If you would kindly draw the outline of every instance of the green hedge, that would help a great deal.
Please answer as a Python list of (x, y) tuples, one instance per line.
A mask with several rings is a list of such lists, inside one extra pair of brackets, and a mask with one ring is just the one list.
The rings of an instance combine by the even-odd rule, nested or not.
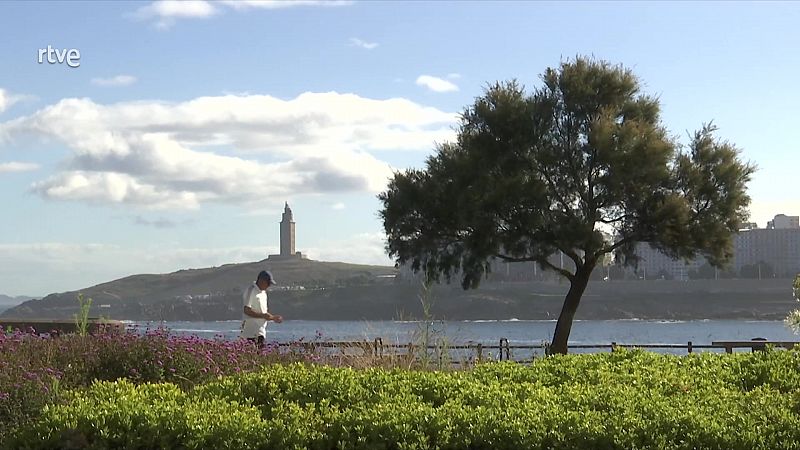
[(671, 356), (635, 351), (620, 351), (609, 354), (559, 356), (536, 360), (530, 367), (512, 363), (485, 364), (469, 371), (437, 372), (374, 369), (358, 370), (297, 364), (268, 366), (258, 372), (220, 378), (186, 392), (171, 384), (135, 385), (126, 381), (98, 382), (86, 391), (70, 393), (67, 404), (48, 406), (37, 421), (23, 427), (6, 447), (38, 449), (67, 448), (224, 448), (239, 449), (330, 448), (553, 449), (800, 449), (800, 354), (792, 351), (775, 351), (751, 354)]

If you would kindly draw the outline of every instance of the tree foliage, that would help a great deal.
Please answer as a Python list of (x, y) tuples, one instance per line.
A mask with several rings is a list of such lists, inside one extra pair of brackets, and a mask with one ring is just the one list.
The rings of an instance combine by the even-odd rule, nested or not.
[[(388, 252), (401, 264), (408, 264), (435, 280), (460, 276), (463, 288), (477, 288), (494, 258), (509, 261), (533, 261), (564, 276), (572, 283), (554, 335), (554, 349), (565, 352), (572, 319), (593, 268), (609, 253), (615, 253), (617, 262), (630, 265), (636, 262), (635, 245), (643, 241), (671, 256), (686, 259), (702, 255), (714, 266), (721, 266), (732, 256), (732, 235), (745, 218), (749, 199), (745, 188), (755, 167), (740, 161), (738, 148), (715, 137), (716, 128), (709, 123), (693, 134), (687, 146), (683, 148), (661, 123), (658, 98), (641, 93), (639, 80), (629, 69), (593, 59), (579, 57), (544, 71), (541, 85), (529, 93), (516, 81), (494, 83), (462, 113), (456, 140), (438, 145), (435, 154), (427, 159), (425, 168), (396, 172), (386, 192), (380, 194)], [(553, 265), (547, 258), (560, 250), (572, 263), (570, 267)]]

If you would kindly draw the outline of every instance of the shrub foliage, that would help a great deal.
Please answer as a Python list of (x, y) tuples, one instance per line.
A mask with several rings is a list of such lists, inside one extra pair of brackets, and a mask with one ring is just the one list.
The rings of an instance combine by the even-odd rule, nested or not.
[(367, 369), (336, 368), (305, 363), (271, 364), (252, 372), (222, 376), (184, 390), (172, 383), (136, 384), (126, 380), (96, 382), (86, 389), (66, 393), (64, 402), (46, 406), (37, 419), (22, 426), (7, 444), (7, 448), (189, 448), (282, 449), (286, 448), (513, 449), (788, 449), (800, 446), (800, 352), (774, 351), (730, 355), (710, 354), (675, 356), (636, 351), (618, 351), (604, 354), (558, 356), (538, 359), (528, 366), (512, 363), (489, 363), (470, 370), (441, 372), (375, 368)]

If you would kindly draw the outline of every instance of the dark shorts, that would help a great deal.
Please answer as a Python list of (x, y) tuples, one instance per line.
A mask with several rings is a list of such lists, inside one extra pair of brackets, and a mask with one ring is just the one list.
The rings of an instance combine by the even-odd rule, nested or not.
[(250, 341), (256, 344), (257, 348), (262, 349), (260, 348), (264, 348), (265, 344), (265, 340), (264, 336), (259, 335), (258, 337), (254, 338), (246, 338)]

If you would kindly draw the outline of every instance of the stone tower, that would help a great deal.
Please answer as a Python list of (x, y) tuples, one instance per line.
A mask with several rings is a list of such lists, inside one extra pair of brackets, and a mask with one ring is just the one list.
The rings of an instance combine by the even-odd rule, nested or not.
[(292, 212), (286, 201), (280, 224), (280, 257), (288, 257), (295, 256), (295, 223), (293, 220)]

